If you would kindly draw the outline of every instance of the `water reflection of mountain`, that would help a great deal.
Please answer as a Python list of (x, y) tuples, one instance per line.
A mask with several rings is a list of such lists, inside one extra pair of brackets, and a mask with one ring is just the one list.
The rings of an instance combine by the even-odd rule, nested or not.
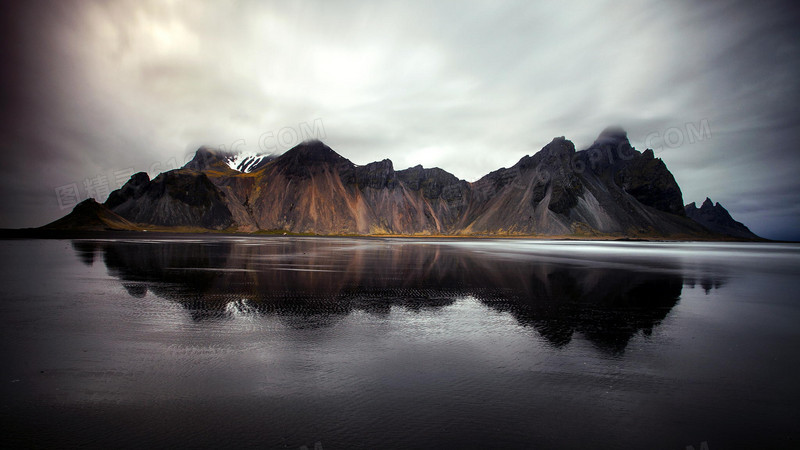
[(534, 256), (512, 258), (434, 243), (408, 243), (330, 239), (267, 239), (247, 243), (224, 240), (209, 242), (102, 242), (74, 241), (73, 246), (82, 261), (90, 265), (99, 253), (110, 274), (119, 279), (131, 296), (142, 297), (148, 293), (180, 303), (198, 320), (225, 316), (237, 308), (275, 315), (293, 326), (329, 325), (357, 309), (380, 315), (386, 315), (394, 305), (415, 310), (446, 307), (463, 296), (473, 296), (489, 307), (512, 314), (520, 324), (532, 327), (554, 346), (567, 345), (576, 331), (602, 349), (611, 353), (622, 352), (631, 338), (640, 331), (647, 334), (664, 319), (681, 295), (683, 279), (679, 272), (661, 264), (657, 272), (623, 267), (583, 266), (540, 261)]
[(713, 289), (718, 289), (726, 283), (726, 277), (715, 274), (708, 274), (700, 277), (687, 277), (685, 280), (684, 285), (692, 289), (699, 285), (704, 291), (707, 296)]

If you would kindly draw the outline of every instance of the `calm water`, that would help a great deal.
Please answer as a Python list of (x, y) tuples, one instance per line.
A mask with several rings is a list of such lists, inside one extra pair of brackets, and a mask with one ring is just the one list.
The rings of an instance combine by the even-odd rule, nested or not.
[(179, 236), (144, 240), (0, 240), (0, 326), (3, 446), (169, 447), (198, 446), (313, 448), (611, 448), (751, 448), (800, 446), (800, 246), (787, 244), (607, 243), (501, 240), (451, 240), (198, 237)]

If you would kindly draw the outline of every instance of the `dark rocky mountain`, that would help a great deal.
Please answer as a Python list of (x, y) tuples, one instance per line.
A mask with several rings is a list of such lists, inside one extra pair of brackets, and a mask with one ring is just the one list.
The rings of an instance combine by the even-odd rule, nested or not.
[(472, 184), (471, 194), (472, 200), (459, 225), (465, 231), (479, 234), (501, 232), (513, 234), (651, 236), (699, 236), (705, 232), (685, 217), (682, 208), (682, 195), (679, 187), (662, 161), (654, 158), (652, 151), (639, 152), (632, 148), (624, 131), (616, 128), (605, 129), (587, 150), (575, 151), (574, 144), (562, 137), (556, 138), (535, 155), (523, 157), (513, 168), (496, 170)]
[(727, 210), (719, 203), (715, 204), (707, 197), (699, 209), (694, 201), (684, 207), (687, 216), (705, 227), (715, 233), (743, 239), (761, 239), (756, 235), (743, 224), (733, 219)]
[(588, 149), (577, 151), (571, 141), (558, 137), (534, 155), (522, 157), (513, 167), (499, 169), (470, 184), (441, 169), (418, 166), (396, 171), (389, 159), (358, 166), (319, 141), (305, 142), (244, 172), (231, 168), (231, 154), (202, 147), (185, 167), (161, 174), (151, 181), (145, 173), (137, 173), (120, 189), (111, 194), (105, 204), (110, 211), (140, 226), (181, 227), (250, 232), (266, 230), (321, 234), (479, 235), (566, 235), (612, 237), (713, 237), (707, 229), (685, 216), (681, 191), (665, 164), (648, 149), (643, 154), (631, 147), (624, 129), (607, 128)]
[(193, 226), (211, 229), (225, 229), (234, 224), (233, 218), (224, 198), (225, 194), (211, 181), (205, 173), (192, 170), (179, 170), (162, 173), (152, 180), (144, 173), (137, 173), (120, 189), (111, 193), (105, 204), (107, 208), (135, 223), (163, 226)]

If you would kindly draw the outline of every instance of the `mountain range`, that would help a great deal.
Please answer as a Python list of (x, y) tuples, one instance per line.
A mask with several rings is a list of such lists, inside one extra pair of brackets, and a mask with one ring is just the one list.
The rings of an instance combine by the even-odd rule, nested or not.
[[(524, 156), (512, 167), (498, 169), (471, 183), (440, 169), (418, 166), (396, 171), (389, 159), (358, 166), (319, 141), (307, 141), (280, 155), (236, 155), (202, 146), (184, 167), (160, 174), (151, 180), (144, 171), (136, 174), (121, 188), (111, 193), (102, 205), (90, 199), (78, 205), (71, 214), (42, 228), (51, 229), (151, 229), (156, 230), (305, 233), (327, 235), (389, 235), (534, 236), (712, 238), (723, 236), (754, 239), (729, 222), (733, 220), (725, 210), (684, 207), (680, 188), (662, 160), (655, 158), (652, 149), (640, 152), (632, 147), (624, 130), (613, 126), (604, 130), (588, 149), (577, 151), (571, 141), (558, 136), (533, 156)], [(714, 219), (722, 210), (726, 216)]]

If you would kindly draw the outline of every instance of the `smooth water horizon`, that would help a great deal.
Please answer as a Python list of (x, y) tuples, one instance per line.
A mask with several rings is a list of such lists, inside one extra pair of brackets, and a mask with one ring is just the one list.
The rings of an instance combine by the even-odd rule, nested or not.
[(0, 239), (0, 331), (2, 338), (3, 447), (104, 447), (415, 448), (796, 448), (800, 443), (798, 416), (800, 361), (800, 244), (582, 241), (175, 235), (137, 238), (52, 240)]

